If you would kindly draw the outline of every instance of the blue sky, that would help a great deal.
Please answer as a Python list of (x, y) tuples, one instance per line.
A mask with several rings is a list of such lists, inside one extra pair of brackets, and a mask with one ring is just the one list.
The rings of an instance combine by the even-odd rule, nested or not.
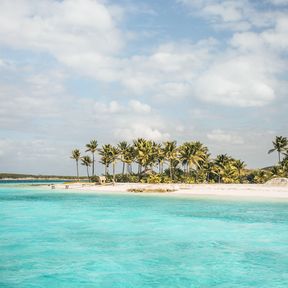
[[(84, 154), (84, 146), (92, 139), (97, 139), (100, 145), (143, 137), (159, 141), (176, 139), (179, 144), (188, 140), (200, 140), (209, 147), (212, 157), (221, 153), (227, 153), (246, 162), (249, 167), (264, 167), (276, 162), (276, 155), (266, 155), (276, 135), (287, 136), (288, 126), (287, 76), (288, 26), (288, 0), (237, 1), (221, 0), (112, 1), (92, 0), (2, 0), (0, 14), (0, 171), (47, 174), (74, 174), (74, 165), (68, 156), (73, 148), (80, 148)], [(102, 172), (102, 167), (98, 166), (98, 172)]]

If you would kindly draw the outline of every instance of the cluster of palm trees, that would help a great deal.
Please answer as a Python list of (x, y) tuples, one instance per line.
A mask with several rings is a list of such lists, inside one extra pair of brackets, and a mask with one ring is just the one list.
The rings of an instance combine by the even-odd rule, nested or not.
[[(141, 138), (136, 139), (130, 144), (125, 141), (123, 141), (116, 145), (106, 144), (99, 148), (96, 140), (91, 140), (86, 146), (85, 152), (92, 154), (82, 156), (79, 149), (73, 150), (71, 158), (76, 161), (77, 178), (79, 179), (79, 161), (86, 167), (88, 179), (95, 177), (95, 157), (96, 152), (100, 158), (100, 163), (104, 165), (104, 175), (110, 176), (114, 182), (116, 175), (119, 181), (125, 179), (129, 181), (127, 176), (136, 177), (137, 181), (144, 180), (148, 181), (167, 182), (206, 183), (240, 183), (245, 182), (262, 183), (272, 177), (277, 176), (287, 177), (288, 169), (288, 141), (286, 137), (281, 136), (277, 136), (273, 144), (273, 149), (268, 151), (269, 154), (277, 150), (279, 164), (266, 170), (245, 170), (246, 164), (242, 161), (234, 158), (225, 154), (218, 155), (213, 159), (211, 159), (208, 148), (198, 141), (185, 142), (181, 145), (177, 146), (176, 141), (168, 141), (159, 143)], [(116, 162), (122, 162), (122, 173), (116, 174)], [(109, 169), (112, 165), (112, 174), (110, 175)], [(90, 167), (92, 167), (91, 176), (89, 173)], [(281, 162), (281, 155), (285, 156)]]
[[(89, 169), (92, 165), (92, 176), (95, 176), (95, 155), (97, 152), (100, 157), (100, 161), (104, 166), (104, 174), (109, 176), (109, 169), (112, 165), (112, 178), (115, 182), (115, 168), (118, 161), (122, 162), (122, 173), (119, 175), (137, 175), (139, 180), (152, 174), (166, 177), (166, 181), (181, 181), (194, 183), (215, 181), (227, 183), (234, 182), (241, 182), (241, 176), (245, 166), (244, 162), (235, 159), (225, 154), (217, 156), (214, 160), (210, 159), (208, 148), (198, 141), (186, 142), (178, 147), (176, 141), (168, 141), (163, 143), (159, 143), (141, 138), (139, 138), (129, 144), (125, 141), (120, 142), (118, 145), (114, 146), (110, 144), (106, 144), (99, 148), (96, 140), (91, 140), (86, 146), (86, 152), (90, 152), (92, 156), (86, 155), (82, 156), (79, 149), (73, 150), (71, 158), (76, 161), (77, 177), (79, 180), (79, 160), (82, 165), (86, 166), (88, 179), (90, 177), (89, 173)], [(133, 171), (136, 165), (137, 171)]]

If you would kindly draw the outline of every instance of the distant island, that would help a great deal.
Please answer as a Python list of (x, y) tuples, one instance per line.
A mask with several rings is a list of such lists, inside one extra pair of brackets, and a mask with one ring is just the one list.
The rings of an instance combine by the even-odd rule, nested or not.
[[(49, 175), (38, 175), (28, 174), (10, 173), (0, 173), (0, 181), (7, 180), (64, 180), (76, 180), (75, 176), (67, 176)], [(88, 178), (86, 177), (79, 177), (79, 178), (84, 180)]]

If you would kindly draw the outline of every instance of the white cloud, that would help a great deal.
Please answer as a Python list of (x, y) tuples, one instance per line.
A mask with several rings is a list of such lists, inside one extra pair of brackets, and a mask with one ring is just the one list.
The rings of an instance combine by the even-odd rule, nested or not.
[(210, 102), (218, 103), (230, 106), (239, 106), (243, 107), (252, 106), (262, 106), (272, 101), (275, 97), (274, 84), (262, 62), (262, 58), (258, 59), (251, 56), (237, 56), (232, 58), (222, 59), (214, 64), (197, 79), (195, 83), (195, 88), (196, 96), (205, 101)]
[(68, 99), (62, 82), (65, 77), (60, 73), (53, 70), (46, 73), (27, 75), (27, 77), (19, 77), (17, 85), (8, 83), (6, 84), (0, 83), (0, 100), (1, 104), (0, 109), (0, 127), (7, 128), (19, 129), (19, 130), (28, 128), (28, 123), (32, 123), (34, 119), (56, 119), (67, 106)]
[(286, 52), (288, 47), (288, 23), (287, 14), (285, 15), (286, 14), (279, 16), (276, 21), (276, 25), (275, 28), (264, 31), (261, 35), (263, 38), (271, 47), (276, 49), (282, 51)]
[(137, 138), (144, 138), (156, 141), (163, 141), (169, 139), (170, 136), (169, 133), (162, 132), (162, 131), (152, 125), (147, 124), (143, 120), (143, 123), (132, 123), (128, 126), (124, 128), (120, 128), (115, 131), (115, 136), (119, 139), (123, 139), (130, 140), (130, 141)]
[(126, 113), (138, 114), (136, 113), (145, 114), (150, 113), (152, 110), (151, 106), (147, 104), (141, 102), (137, 100), (131, 100), (127, 103), (121, 103), (118, 101), (114, 100), (106, 102), (103, 102), (91, 99), (83, 98), (85, 99), (79, 99), (78, 102), (80, 109), (90, 108), (92, 113), (101, 118), (106, 115), (106, 117), (111, 117), (111, 114), (128, 114)]
[(161, 45), (150, 55), (146, 56), (134, 56), (122, 63), (123, 67), (121, 70), (119, 81), (131, 92), (137, 94), (143, 94), (148, 93), (158, 98), (166, 101), (169, 99), (177, 99), (188, 96), (193, 80), (198, 73), (207, 65), (207, 61), (212, 58), (212, 52), (217, 44), (217, 42), (213, 39), (208, 39), (197, 43), (189, 43), (185, 42), (173, 43), (172, 42)]
[[(125, 111), (125, 107), (118, 103), (117, 101), (113, 100), (114, 101), (110, 101), (108, 104), (96, 101), (92, 101), (93, 105), (93, 110), (94, 108), (95, 113), (100, 114), (111, 114), (120, 113)], [(84, 101), (80, 101), (84, 104), (87, 102), (88, 106), (91, 101), (86, 102), (88, 101), (82, 100)]]
[(69, 64), (70, 60), (72, 65), (74, 60), (81, 56), (90, 55), (94, 55), (96, 59), (102, 55), (110, 55), (116, 53), (123, 45), (123, 36), (116, 26), (119, 16), (119, 9), (116, 11), (115, 7), (111, 7), (98, 0), (66, 0), (60, 1), (52, 0), (16, 0), (14, 1), (6, 0), (1, 1), (0, 20), (0, 41), (4, 44), (14, 48), (23, 49), (29, 49), (51, 53), (56, 58), (60, 61)]
[(220, 129), (216, 129), (207, 134), (207, 138), (210, 140), (222, 143), (237, 144), (244, 144), (244, 141), (242, 137), (234, 133), (228, 133)]
[(147, 113), (151, 112), (151, 107), (147, 104), (139, 102), (141, 101), (135, 100), (131, 100), (130, 102), (129, 100), (129, 105), (132, 110), (133, 111), (137, 113), (137, 112), (140, 113)]
[(240, 0), (236, 1), (226, 0), (179, 0), (177, 1), (181, 3), (190, 8), (191, 13), (195, 14), (208, 20), (214, 28), (230, 29), (236, 31), (246, 31), (256, 27), (260, 28), (267, 27), (274, 23), (275, 13), (272, 12), (262, 11), (256, 8), (252, 0)]
[[(197, 43), (183, 42), (162, 44), (149, 55), (137, 55), (121, 58), (116, 54), (123, 45), (124, 37), (117, 25), (120, 18), (112, 7), (99, 0), (65, 0), (61, 2), (55, 1), (19, 1), (19, 5), (15, 10), (10, 1), (5, 1), (0, 13), (0, 25), (0, 39), (6, 44), (15, 48), (23, 48), (42, 51), (50, 53), (66, 66), (74, 68), (79, 73), (90, 76), (104, 82), (117, 82), (122, 84), (130, 94), (143, 95), (150, 95), (158, 100), (179, 99), (186, 97), (195, 98), (208, 102), (234, 106), (259, 106), (267, 104), (275, 98), (276, 74), (268, 71), (270, 67), (265, 59), (267, 55), (259, 54), (266, 42), (286, 48), (286, 19), (279, 20), (274, 30), (268, 30), (260, 36), (255, 33), (235, 35), (231, 42), (234, 50), (232, 59), (223, 55), (229, 54), (229, 48), (223, 51), (217, 51), (217, 42), (213, 39), (202, 40)], [(199, 8), (204, 14), (215, 16), (220, 22), (240, 25), (246, 19), (245, 12), (250, 11), (247, 17), (252, 15), (251, 8), (248, 1), (233, 2), (225, 0), (217, 1), (185, 1), (185, 3)], [(118, 113), (126, 109), (115, 102), (108, 104), (95, 103), (97, 109), (104, 110), (108, 113)], [(240, 48), (253, 50), (253, 55), (242, 55)], [(38, 78), (29, 80), (39, 84), (42, 80)]]
[(241, 9), (241, 5), (239, 5), (239, 2), (224, 1), (221, 3), (212, 3), (209, 5), (203, 7), (203, 12), (211, 16), (221, 17), (222, 21), (228, 22), (231, 21), (238, 21), (242, 19), (243, 15)]

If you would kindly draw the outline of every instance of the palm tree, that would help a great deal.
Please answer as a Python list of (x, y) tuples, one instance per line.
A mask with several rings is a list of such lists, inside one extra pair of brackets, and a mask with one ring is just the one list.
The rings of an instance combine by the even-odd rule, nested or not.
[(253, 181), (255, 183), (262, 184), (266, 182), (269, 176), (270, 175), (267, 175), (266, 171), (262, 170), (257, 170), (255, 173)]
[(237, 170), (235, 166), (234, 167), (233, 162), (229, 162), (225, 164), (220, 171), (221, 178), (224, 183), (235, 183), (235, 179), (237, 176)]
[(164, 142), (164, 146), (163, 149), (165, 157), (165, 158), (169, 163), (170, 177), (173, 181), (173, 161), (177, 159), (178, 153), (177, 142), (175, 141), (166, 141), (168, 142)]
[(142, 167), (144, 167), (144, 172), (147, 171), (148, 167), (153, 165), (154, 159), (153, 146), (153, 142), (150, 140), (146, 140), (142, 138), (133, 141), (133, 145), (135, 152), (135, 157), (136, 161), (138, 164), (138, 173), (139, 177), (142, 172)]
[(212, 161), (209, 161), (209, 159), (206, 159), (202, 166), (203, 171), (206, 176), (206, 182), (209, 183), (210, 181), (211, 176), (215, 175), (218, 176), (219, 172), (219, 167), (215, 165), (216, 164)]
[(124, 161), (127, 165), (127, 170), (129, 174), (132, 174), (133, 173), (132, 168), (132, 164), (135, 158), (135, 150), (133, 146), (129, 145), (129, 146), (126, 151), (123, 158)]
[(113, 168), (113, 183), (115, 180), (115, 167), (117, 159), (118, 159), (119, 151), (117, 148), (112, 146), (112, 148), (110, 150), (110, 160), (112, 164)]
[(91, 152), (92, 154), (92, 176), (96, 175), (94, 174), (95, 158), (94, 160), (95, 155), (94, 155), (97, 150), (98, 144), (96, 140), (91, 140), (90, 143), (86, 144), (86, 146), (87, 150), (84, 152)]
[(83, 156), (81, 159), (81, 163), (84, 167), (85, 165), (87, 169), (87, 173), (88, 179), (90, 182), (89, 169), (89, 168), (93, 162), (92, 161), (90, 157), (91, 156)]
[(78, 164), (81, 154), (79, 149), (74, 149), (72, 152), (72, 154), (70, 158), (75, 160), (76, 162), (77, 179), (78, 181), (79, 183), (79, 162)]
[(123, 142), (120, 142), (117, 146), (119, 153), (120, 159), (122, 163), (122, 175), (124, 175), (125, 171), (125, 165), (127, 162), (125, 160), (126, 157), (125, 157), (128, 151), (130, 146), (126, 141), (121, 141)]
[(155, 142), (154, 149), (155, 157), (155, 161), (158, 162), (158, 168), (159, 170), (158, 169), (159, 174), (163, 174), (163, 166), (165, 158), (164, 152), (161, 144), (156, 144)]
[(227, 173), (227, 169), (226, 165), (230, 164), (234, 159), (226, 154), (219, 154), (221, 155), (217, 155), (216, 159), (214, 161), (215, 165), (219, 168), (217, 170), (219, 171), (217, 172), (218, 178), (218, 182), (221, 183), (221, 179), (223, 174), (223, 171), (225, 168)]
[[(199, 142), (186, 142), (180, 147), (179, 152), (179, 158), (181, 162), (182, 160), (182, 164), (187, 166), (187, 175), (191, 174), (190, 173), (191, 167), (194, 166), (195, 170), (200, 167), (200, 163), (205, 161), (205, 153), (203, 149), (202, 148), (202, 144)], [(200, 143), (201, 144), (199, 147), (198, 143)]]
[(244, 161), (239, 160), (235, 160), (234, 165), (238, 172), (238, 178), (240, 183), (242, 183), (241, 178), (241, 174), (244, 169), (246, 165)]
[(285, 157), (281, 162), (281, 168), (283, 172), (283, 175), (284, 177), (288, 177), (288, 155), (286, 154), (285, 153)]
[(107, 177), (109, 165), (112, 163), (111, 159), (111, 155), (112, 145), (108, 144), (104, 144), (101, 149), (98, 150), (101, 157), (101, 158), (100, 162), (104, 165), (105, 169), (104, 173)]
[(282, 167), (280, 165), (278, 166), (273, 166), (270, 171), (271, 175), (271, 176), (276, 177), (280, 177), (284, 176), (284, 172)]
[(274, 148), (269, 150), (268, 153), (269, 154), (275, 151), (279, 152), (278, 153), (278, 163), (282, 162), (281, 161), (281, 153), (285, 152), (288, 148), (287, 149), (288, 143), (288, 141), (286, 137), (280, 136), (276, 136), (276, 137), (275, 141), (272, 142), (274, 147)]

